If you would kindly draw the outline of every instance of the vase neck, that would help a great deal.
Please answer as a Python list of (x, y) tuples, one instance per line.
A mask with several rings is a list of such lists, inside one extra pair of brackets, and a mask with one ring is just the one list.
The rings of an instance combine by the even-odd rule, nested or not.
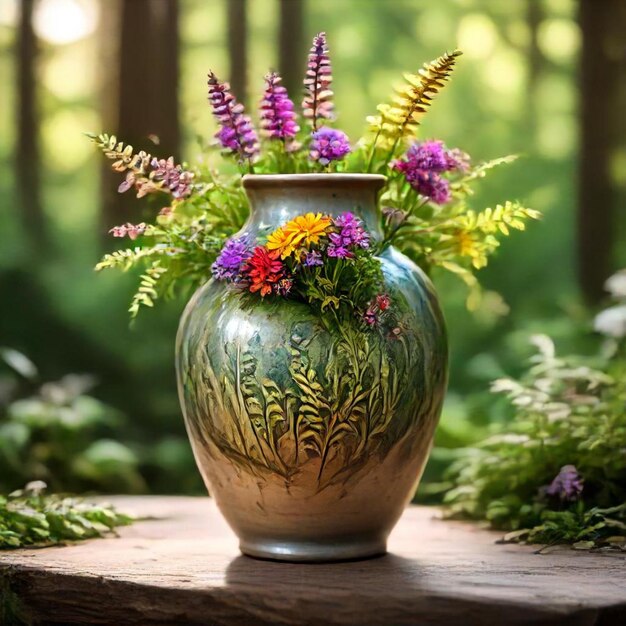
[(385, 177), (377, 175), (357, 174), (297, 174), (295, 175), (259, 175), (245, 176), (243, 182), (251, 207), (251, 214), (243, 230), (254, 235), (262, 235), (272, 231), (295, 217), (307, 213), (323, 213), (335, 217), (348, 210), (362, 219), (369, 232), (377, 239), (381, 236), (380, 221), (377, 208), (377, 196), (385, 181)]

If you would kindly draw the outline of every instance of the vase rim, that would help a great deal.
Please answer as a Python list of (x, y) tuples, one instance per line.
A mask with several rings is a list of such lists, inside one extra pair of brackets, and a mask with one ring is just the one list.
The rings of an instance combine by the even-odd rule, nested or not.
[(298, 186), (304, 183), (313, 186), (327, 186), (331, 184), (335, 186), (357, 186), (382, 188), (388, 178), (384, 175), (367, 173), (301, 173), (297, 174), (247, 174), (243, 176), (242, 181), (243, 187), (247, 189), (256, 188), (266, 188), (292, 186)]

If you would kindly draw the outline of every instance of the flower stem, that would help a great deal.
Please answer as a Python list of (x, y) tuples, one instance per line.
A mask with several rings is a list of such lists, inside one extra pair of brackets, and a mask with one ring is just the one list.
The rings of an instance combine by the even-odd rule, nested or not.
[(367, 164), (366, 171), (368, 174), (371, 170), (371, 166), (372, 167), (375, 155), (376, 146), (381, 132), (380, 128), (375, 135), (369, 159)]
[(406, 223), (409, 217), (422, 207), (428, 202), (428, 197), (420, 203), (415, 203), (406, 213), (402, 219), (393, 229), (390, 233), (386, 235), (381, 243), (381, 251), (392, 244), (393, 238), (397, 233)]

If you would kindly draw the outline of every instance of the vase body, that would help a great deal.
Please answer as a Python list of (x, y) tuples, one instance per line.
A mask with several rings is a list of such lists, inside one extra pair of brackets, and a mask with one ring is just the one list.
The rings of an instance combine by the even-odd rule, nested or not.
[[(180, 399), (196, 461), (209, 491), (240, 540), (241, 551), (251, 556), (298, 561), (326, 561), (365, 557), (385, 553), (387, 537), (417, 487), (431, 447), (444, 396), (447, 378), (447, 346), (445, 329), (437, 298), (429, 279), (412, 262), (391, 247), (381, 257), (386, 287), (399, 324), (392, 334), (364, 330), (355, 318), (337, 327), (324, 325), (307, 304), (276, 297), (249, 301), (234, 286), (210, 280), (191, 298), (181, 319), (177, 342), (177, 372)], [(249, 176), (243, 179), (253, 210), (242, 231), (261, 238), (298, 214), (320, 212), (335, 216), (350, 210), (361, 218), (374, 238), (380, 236), (376, 198), (385, 178), (371, 175), (311, 175)]]

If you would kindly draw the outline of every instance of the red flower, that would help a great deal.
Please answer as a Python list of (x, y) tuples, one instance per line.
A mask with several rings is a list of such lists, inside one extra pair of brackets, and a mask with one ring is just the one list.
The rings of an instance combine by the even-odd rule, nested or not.
[(247, 275), (250, 281), (250, 291), (255, 292), (260, 291), (261, 296), (264, 297), (273, 291), (274, 287), (284, 276), (284, 266), (279, 257), (279, 252), (270, 252), (263, 246), (257, 246), (249, 259), (243, 273)]
[(381, 311), (384, 311), (389, 308), (390, 304), (390, 299), (388, 295), (386, 294), (376, 295), (376, 304)]

